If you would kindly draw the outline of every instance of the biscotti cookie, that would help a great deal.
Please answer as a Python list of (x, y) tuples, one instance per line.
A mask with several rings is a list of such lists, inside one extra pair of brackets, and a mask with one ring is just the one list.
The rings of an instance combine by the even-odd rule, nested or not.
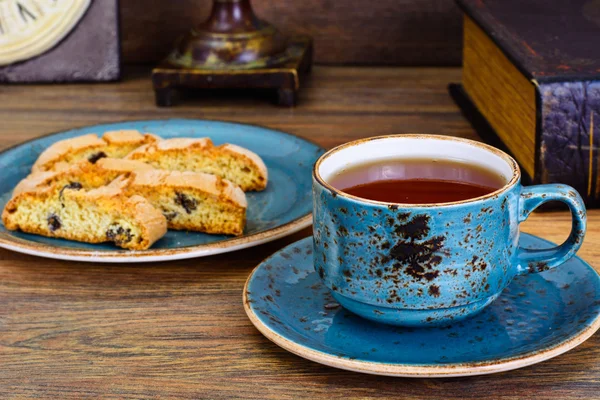
[(32, 171), (45, 171), (54, 169), (57, 164), (62, 163), (70, 163), (81, 160), (86, 159), (92, 163), (104, 157), (122, 158), (135, 149), (140, 146), (158, 141), (160, 138), (152, 134), (143, 134), (134, 130), (124, 130), (118, 131), (106, 132), (101, 139), (95, 134), (89, 134), (56, 142), (42, 153), (32, 167)]
[(157, 170), (148, 164), (132, 160), (103, 158), (94, 165), (84, 160), (77, 163), (60, 165), (53, 171), (33, 173), (18, 184), (13, 192), (13, 196), (23, 192), (57, 186), (61, 188), (69, 188), (75, 186), (85, 189), (97, 188), (109, 183), (118, 177), (132, 177), (123, 188), (127, 195), (141, 195), (148, 199), (157, 209), (162, 211), (168, 221), (168, 227), (172, 229), (198, 231), (207, 233), (241, 235), (245, 225), (247, 204), (244, 192), (238, 187), (227, 180), (210, 174), (186, 172)]
[(14, 196), (7, 204), (2, 214), (3, 223), (7, 229), (91, 243), (113, 242), (117, 246), (127, 249), (140, 250), (147, 249), (167, 232), (167, 222), (163, 214), (152, 206), (150, 202), (140, 195), (128, 196), (124, 190), (130, 183), (124, 178), (119, 178), (110, 185), (87, 191), (76, 184), (62, 187), (55, 185), (34, 190), (26, 190)]
[(131, 152), (126, 158), (145, 162), (159, 169), (174, 171), (186, 171), (210, 173), (226, 179), (238, 185), (245, 191), (258, 191), (266, 189), (268, 178), (267, 169), (262, 159), (256, 154), (244, 148), (230, 144), (215, 146), (209, 138), (194, 139), (190, 138), (176, 138), (163, 140), (142, 146)]
[(169, 229), (197, 231), (214, 234), (242, 235), (245, 227), (247, 203), (244, 192), (237, 186), (226, 180), (211, 174), (202, 173), (158, 170), (152, 170), (134, 174), (133, 179), (128, 189), (130, 193), (136, 193), (148, 199), (157, 209), (161, 210), (167, 219)]
[(25, 191), (38, 189), (55, 185), (62, 187), (71, 184), (76, 184), (82, 188), (87, 189), (92, 189), (107, 185), (119, 176), (123, 175), (126, 177), (135, 171), (153, 170), (153, 167), (144, 163), (130, 160), (107, 158), (101, 158), (97, 163), (93, 164), (85, 160), (81, 160), (72, 164), (68, 164), (63, 162), (57, 163), (52, 171), (43, 171), (33, 172), (19, 183), (13, 191), (13, 196)]

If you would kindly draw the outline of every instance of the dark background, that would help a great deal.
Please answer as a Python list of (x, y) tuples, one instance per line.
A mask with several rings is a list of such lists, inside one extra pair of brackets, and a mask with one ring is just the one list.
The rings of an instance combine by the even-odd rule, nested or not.
[[(283, 31), (309, 34), (315, 39), (315, 62), (320, 64), (381, 65), (430, 65), (435, 66), (460, 65), (461, 55), (461, 13), (453, 0), (274, 0), (252, 0), (255, 11), (260, 18), (270, 21)], [(175, 39), (191, 27), (201, 22), (208, 16), (212, 2), (208, 0), (120, 0), (123, 60), (128, 64), (156, 63), (168, 53)]]

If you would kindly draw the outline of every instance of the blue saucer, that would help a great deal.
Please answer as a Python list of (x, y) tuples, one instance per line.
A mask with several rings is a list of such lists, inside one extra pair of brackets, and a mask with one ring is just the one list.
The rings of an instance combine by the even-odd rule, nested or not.
[[(425, 328), (403, 328), (380, 324), (360, 318), (339, 306), (314, 272), (312, 257), (312, 237), (299, 241), (276, 253), (257, 267), (248, 279), (244, 293), (244, 303), (247, 314), (255, 326), (268, 338), (285, 349), (305, 358), (324, 364), (344, 369), (382, 375), (416, 377), (466, 376), (492, 373), (524, 367), (559, 355), (577, 346), (591, 336), (600, 326), (600, 277), (589, 265), (579, 258), (574, 258), (560, 267), (543, 273), (518, 276), (490, 306), (474, 317), (445, 327)], [(547, 248), (553, 244), (534, 236), (522, 233), (521, 246), (531, 248)]]
[(170, 231), (149, 249), (142, 251), (121, 250), (111, 244), (88, 244), (6, 230), (0, 221), (0, 246), (16, 251), (45, 257), (83, 261), (116, 262), (135, 262), (160, 261), (203, 256), (231, 251), (270, 241), (310, 226), (312, 206), (311, 177), (312, 165), (325, 149), (295, 136), (257, 126), (204, 120), (156, 120), (126, 122), (85, 127), (46, 136), (21, 144), (0, 153), (0, 170), (2, 174), (0, 181), (0, 210), (4, 207), (17, 183), (29, 174), (33, 164), (41, 152), (56, 141), (90, 133), (101, 135), (106, 131), (132, 129), (156, 134), (164, 138), (191, 137), (195, 138), (208, 137), (216, 144), (231, 143), (250, 149), (262, 157), (268, 169), (269, 181), (267, 189), (261, 192), (248, 192), (247, 224), (243, 236), (235, 237), (180, 231)]

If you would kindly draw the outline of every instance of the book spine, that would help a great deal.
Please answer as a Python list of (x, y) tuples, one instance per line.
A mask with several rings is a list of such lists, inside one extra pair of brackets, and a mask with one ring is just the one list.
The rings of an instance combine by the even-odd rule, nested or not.
[(561, 182), (573, 186), (586, 200), (589, 206), (600, 206), (600, 81), (583, 81), (581, 82), (568, 82), (540, 83), (538, 88), (540, 97), (538, 115), (539, 145), (539, 163), (536, 169), (536, 181), (543, 183)]

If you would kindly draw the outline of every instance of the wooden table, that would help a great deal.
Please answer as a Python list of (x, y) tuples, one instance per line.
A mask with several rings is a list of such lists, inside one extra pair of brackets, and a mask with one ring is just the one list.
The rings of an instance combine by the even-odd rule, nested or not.
[[(242, 288), (249, 273), (261, 260), (283, 246), (310, 234), (308, 229), (290, 237), (251, 249), (213, 257), (152, 264), (110, 265), (57, 261), (23, 255), (0, 249), (0, 398), (273, 398), (365, 398), (376, 397), (449, 399), (600, 398), (600, 335), (596, 335), (571, 352), (535, 366), (496, 375), (456, 379), (404, 379), (370, 376), (329, 368), (292, 355), (268, 341), (249, 323), (242, 306)], [(460, 80), (460, 69), (345, 68), (317, 67), (301, 96), (300, 106), (294, 109), (277, 108), (264, 99), (243, 93), (240, 98), (217, 94), (199, 96), (175, 108), (156, 109), (148, 70), (131, 70), (119, 84), (0, 86), (0, 144), (2, 148), (48, 133), (84, 125), (125, 120), (180, 117), (218, 119), (259, 124), (300, 135), (328, 147), (357, 138), (388, 133), (414, 132), (437, 133), (477, 139), (475, 133), (446, 94), (446, 83)], [(566, 212), (534, 213), (523, 229), (557, 242), (566, 238), (571, 219)], [(600, 211), (590, 211), (588, 236), (579, 254), (597, 268), (600, 264)]]

